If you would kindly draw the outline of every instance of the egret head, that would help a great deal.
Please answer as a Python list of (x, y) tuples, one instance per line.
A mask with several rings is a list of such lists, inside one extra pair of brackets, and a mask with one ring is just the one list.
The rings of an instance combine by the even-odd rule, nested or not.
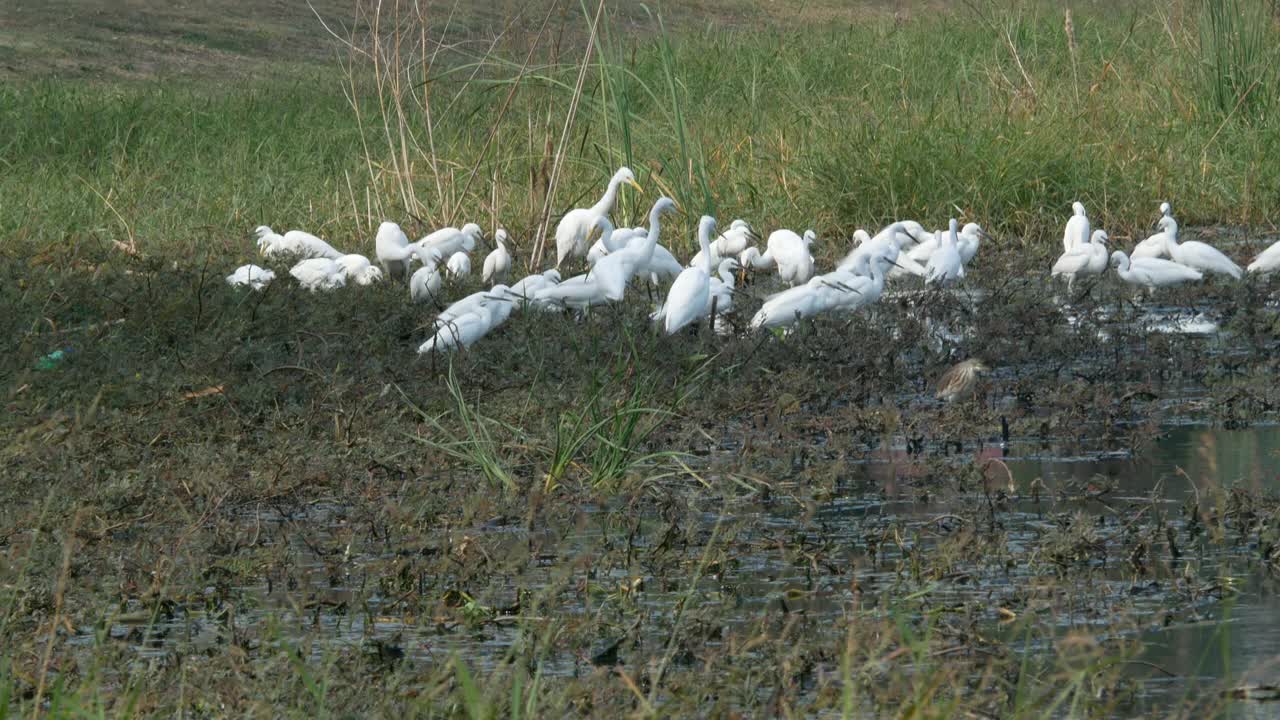
[(736, 219), (731, 222), (730, 229), (732, 230), (741, 229), (739, 228), (750, 230), (750, 226), (745, 220), (741, 219)]
[(700, 236), (704, 236), (710, 238), (715, 232), (716, 226), (716, 222), (715, 218), (704, 214), (700, 219), (699, 224), (699, 232)]
[(1110, 257), (1110, 265), (1115, 269), (1127, 271), (1130, 265), (1130, 261), (1127, 255), (1122, 250), (1115, 250)]
[(1073, 214), (1079, 216), (1085, 216), (1086, 212), (1084, 207), (1082, 203), (1078, 201), (1072, 203)]
[(558, 270), (553, 268), (546, 271), (542, 273), (542, 276), (553, 282), (558, 283), (561, 281), (561, 276)]
[(853, 234), (853, 240), (855, 247), (871, 241), (871, 238), (868, 232), (863, 229), (857, 229)]
[(260, 238), (269, 235), (275, 234), (273, 230), (268, 226), (259, 226), (254, 230), (255, 234)]
[(1177, 222), (1170, 216), (1166, 215), (1161, 217), (1157, 224), (1157, 225), (1162, 231), (1169, 232), (1176, 232), (1177, 228)]
[(739, 254), (739, 262), (742, 267), (754, 267), (755, 261), (760, 255), (759, 249), (753, 246), (745, 249)]
[(1098, 244), (1105, 245), (1109, 239), (1109, 236), (1106, 231), (1099, 229), (1093, 231), (1091, 238), (1091, 241)]
[(507, 231), (503, 228), (499, 228), (495, 234), (495, 244), (500, 247), (504, 247), (509, 238)]
[(675, 200), (664, 196), (659, 199), (653, 207), (650, 214), (652, 219), (666, 213), (679, 212), (679, 207)]
[(634, 174), (630, 168), (624, 166), (617, 171), (613, 179), (614, 182), (627, 184), (631, 186), (639, 192), (643, 192), (642, 188), (637, 182)]
[(477, 241), (484, 237), (483, 229), (477, 224), (473, 223), (467, 223), (461, 229), (464, 239), (463, 247), (468, 251), (474, 250)]
[(815, 231), (809, 228), (804, 234), (802, 239), (806, 246), (810, 245), (816, 240), (817, 236)]
[(733, 258), (726, 258), (721, 261), (719, 267), (719, 273), (734, 273), (739, 271), (742, 267), (739, 261)]
[(1170, 203), (1166, 201), (1161, 203), (1160, 207), (1160, 211), (1162, 216), (1166, 216), (1171, 215), (1171, 207)]
[(971, 222), (963, 226), (962, 230), (962, 234), (972, 237), (977, 237), (990, 240), (990, 237), (982, 228), (979, 224)]

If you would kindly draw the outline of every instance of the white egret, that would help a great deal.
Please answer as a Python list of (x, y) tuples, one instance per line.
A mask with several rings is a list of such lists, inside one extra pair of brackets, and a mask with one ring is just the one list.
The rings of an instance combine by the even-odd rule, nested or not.
[(537, 292), (545, 288), (554, 286), (560, 283), (561, 278), (558, 270), (551, 269), (539, 274), (533, 274), (526, 277), (514, 284), (506, 291), (506, 295), (512, 300), (515, 305), (521, 309), (525, 308), (532, 300)]
[[(741, 268), (740, 262), (733, 258), (723, 258), (717, 270), (717, 273), (710, 278), (709, 293), (710, 300), (707, 309), (708, 316), (714, 307), (717, 322), (716, 331), (723, 334), (723, 328), (719, 323), (722, 316), (727, 315), (733, 308), (733, 299), (736, 282), (734, 273), (738, 272)], [(650, 315), (650, 320), (660, 327), (665, 323), (666, 304), (659, 306), (655, 312)]]
[(735, 219), (731, 224), (728, 230), (722, 232), (715, 240), (713, 244), (713, 253), (721, 258), (734, 257), (739, 256), (750, 244), (759, 242), (759, 238), (747, 222), (741, 219)]
[(1073, 215), (1066, 224), (1063, 237), (1064, 251), (1070, 252), (1073, 248), (1082, 246), (1088, 243), (1090, 239), (1090, 222), (1082, 203), (1077, 201), (1072, 203)]
[(440, 292), (442, 284), (442, 277), (435, 264), (429, 264), (417, 270), (410, 279), (410, 297), (415, 302), (434, 301)]
[(319, 258), (336, 259), (344, 254), (328, 243), (313, 234), (297, 230), (288, 231), (283, 236), (276, 234), (268, 226), (260, 226), (256, 231), (258, 235), (258, 245), (261, 253), (267, 257), (279, 257), (288, 256), (304, 259)]
[(381, 280), (383, 276), (381, 269), (373, 265), (367, 257), (357, 254), (346, 254), (334, 260), (346, 276), (347, 281), (354, 281), (357, 285), (366, 286)]
[(803, 237), (790, 230), (783, 229), (772, 232), (767, 241), (765, 253), (761, 256), (760, 261), (767, 257), (777, 268), (778, 274), (783, 281), (792, 286), (796, 286), (805, 283), (812, 277), (814, 270), (814, 262), (810, 248), (816, 237), (816, 233), (811, 229), (806, 231)]
[(1076, 278), (1091, 275), (1101, 274), (1106, 269), (1108, 262), (1108, 254), (1105, 245), (1109, 235), (1104, 231), (1100, 229), (1093, 231), (1090, 243), (1063, 253), (1055, 263), (1051, 271), (1051, 277), (1067, 277), (1068, 291), (1070, 291)]
[(1266, 249), (1257, 255), (1255, 259), (1247, 267), (1249, 273), (1262, 275), (1268, 275), (1275, 272), (1280, 269), (1280, 242), (1276, 242)]
[(745, 269), (761, 269), (765, 270), (772, 269), (776, 266), (771, 257), (762, 255), (757, 247), (746, 247), (739, 256), (739, 264)]
[(958, 245), (958, 221), (953, 217), (949, 222), (949, 229), (944, 237), (941, 245), (931, 256), (926, 266), (925, 284), (943, 286), (957, 282), (965, 276), (964, 268)]
[(415, 247), (410, 246), (409, 241), (406, 235), (398, 224), (390, 221), (385, 221), (380, 225), (375, 238), (375, 253), (377, 260), (388, 277), (397, 280), (402, 280), (407, 277)]
[(440, 292), (443, 279), (438, 269), (438, 264), (442, 258), (440, 252), (434, 248), (423, 252), (420, 248), (415, 248), (417, 255), (424, 265), (410, 277), (410, 297), (415, 302), (435, 301)]
[(714, 218), (704, 215), (700, 220), (698, 234), (699, 242), (704, 258), (704, 266), (686, 268), (680, 272), (670, 288), (664, 308), (663, 328), (667, 335), (672, 335), (690, 323), (707, 315), (710, 309), (711, 246), (711, 235), (715, 231), (716, 223)]
[(226, 276), (226, 282), (233, 287), (248, 287), (256, 291), (264, 290), (275, 278), (275, 272), (256, 265), (250, 264), (239, 267), (230, 275)]
[(484, 239), (483, 229), (475, 223), (467, 223), (461, 229), (449, 227), (438, 230), (419, 240), (416, 245), (426, 250), (433, 249), (439, 250), (441, 257), (449, 257), (458, 252), (470, 252), (474, 250), (480, 240)]
[(1204, 277), (1200, 271), (1172, 261), (1156, 258), (1146, 258), (1130, 259), (1123, 251), (1117, 250), (1111, 254), (1111, 263), (1123, 281), (1131, 284), (1143, 286), (1152, 289), (1200, 280)]
[[(932, 237), (926, 233), (922, 234), (915, 231), (920, 225), (912, 221), (897, 221), (885, 227), (873, 237), (868, 238), (866, 231), (860, 229), (854, 233), (855, 248), (844, 259), (837, 268), (847, 270), (860, 266), (864, 258), (884, 257), (891, 265), (896, 266), (890, 276), (895, 277), (906, 275), (925, 276), (925, 267), (920, 263), (926, 261), (932, 253), (933, 247), (923, 251), (924, 260), (918, 261), (910, 255), (918, 250), (922, 242), (928, 242)], [(916, 246), (910, 252), (903, 252), (904, 243), (912, 243)]]
[(468, 348), (488, 333), (505, 318), (501, 315), (499, 305), (509, 304), (504, 301), (492, 301), (481, 304), (472, 311), (457, 318), (439, 327), (434, 335), (419, 347), (418, 354), (426, 354), (432, 352), (446, 352), (459, 348)]
[(810, 318), (828, 309), (832, 304), (837, 290), (826, 283), (822, 277), (814, 277), (804, 284), (789, 289), (769, 297), (752, 319), (751, 324), (752, 329), (784, 327), (806, 318)]
[(1177, 263), (1206, 272), (1228, 275), (1235, 279), (1240, 279), (1244, 271), (1223, 253), (1206, 243), (1196, 241), (1178, 242), (1177, 223), (1170, 217), (1162, 217), (1158, 224), (1164, 232), (1168, 255)]
[(901, 248), (900, 237), (911, 238), (904, 222), (898, 221), (885, 227), (873, 237), (868, 237), (866, 231), (859, 229), (854, 234), (855, 246), (838, 265), (838, 269), (849, 269), (857, 266), (863, 256), (884, 255), (892, 261), (897, 261)]
[(736, 283), (734, 274), (741, 268), (738, 261), (732, 258), (724, 258), (717, 269), (717, 275), (710, 278), (710, 288), (711, 304), (717, 315), (725, 315), (733, 309), (733, 297)]
[(584, 256), (587, 252), (589, 236), (598, 218), (606, 217), (612, 212), (620, 186), (625, 183), (633, 187), (639, 192), (643, 192), (631, 170), (623, 166), (612, 177), (602, 198), (592, 207), (574, 209), (565, 214), (556, 227), (557, 267), (570, 257)]
[(1161, 206), (1162, 216), (1158, 222), (1161, 230), (1138, 243), (1129, 254), (1131, 259), (1152, 258), (1159, 258), (1167, 256), (1168, 250), (1168, 240), (1170, 232), (1177, 234), (1177, 224), (1173, 217), (1164, 211), (1169, 204), (1165, 203)]
[(677, 204), (670, 198), (662, 197), (654, 204), (649, 217), (650, 223), (647, 235), (643, 237), (632, 237), (624, 248), (610, 253), (596, 262), (589, 275), (593, 282), (603, 289), (608, 300), (616, 302), (621, 300), (624, 294), (626, 285), (641, 268), (646, 268), (651, 260), (660, 235), (660, 215), (678, 210)]
[(309, 258), (299, 262), (291, 268), (290, 275), (297, 279), (301, 286), (312, 292), (332, 290), (346, 286), (347, 277), (345, 270), (334, 260), (327, 258)]
[(532, 304), (545, 309), (560, 308), (582, 310), (594, 306), (605, 304), (609, 301), (608, 292), (594, 277), (579, 275), (567, 279), (557, 284), (544, 287), (536, 292), (532, 297)]
[[(991, 239), (979, 224), (970, 222), (966, 224), (960, 231), (958, 235), (958, 247), (963, 265), (967, 266), (977, 254), (981, 239)], [(1104, 269), (1106, 264), (1104, 257), (1103, 264)]]
[(446, 268), (449, 275), (452, 279), (457, 279), (468, 276), (471, 271), (471, 264), (469, 255), (463, 251), (459, 251), (452, 254), (447, 261)]
[(495, 234), (495, 240), (496, 248), (486, 256), (483, 266), (482, 279), (483, 283), (489, 283), (495, 280), (501, 281), (506, 279), (512, 265), (512, 257), (506, 246), (508, 235), (505, 229), (499, 228)]
[[(483, 304), (500, 302), (508, 306), (512, 304), (506, 294), (509, 289), (506, 285), (499, 284), (488, 290), (476, 292), (454, 302), (439, 313), (435, 321), (437, 327), (455, 320), (474, 311)], [(494, 313), (505, 321), (506, 317), (499, 309)]]
[(591, 245), (586, 257), (588, 265), (593, 266), (599, 259), (612, 252), (622, 249), (633, 235), (630, 228), (615, 229), (608, 217), (602, 216), (596, 219), (594, 229), (590, 231), (588, 239), (598, 230), (601, 237)]
[[(638, 268), (637, 273), (642, 276), (647, 276), (655, 286), (663, 279), (674, 279), (686, 268), (663, 246), (659, 244), (653, 248), (653, 252), (648, 262)], [(713, 263), (713, 267), (717, 265)]]
[(828, 282), (844, 291), (831, 297), (831, 310), (853, 311), (878, 302), (883, 292), (886, 279), (886, 267), (891, 262), (883, 255), (863, 255), (854, 267), (835, 271), (824, 276)]

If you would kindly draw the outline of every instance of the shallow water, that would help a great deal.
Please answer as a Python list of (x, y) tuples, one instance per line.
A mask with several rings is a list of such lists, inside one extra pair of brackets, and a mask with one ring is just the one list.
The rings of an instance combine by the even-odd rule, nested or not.
[[(722, 577), (699, 581), (699, 603), (718, 604), (726, 627), (746, 626), (780, 605), (813, 618), (838, 618), (854, 599), (848, 576), (828, 575), (821, 566), (799, 568), (783, 547), (807, 542), (836, 549), (830, 561), (858, 568), (854, 574), (863, 594), (883, 589), (920, 592), (936, 606), (1015, 607), (1062, 631), (1109, 627), (1121, 612), (1145, 647), (1133, 674), (1146, 709), (1219, 687), (1226, 678), (1237, 684), (1280, 684), (1279, 585), (1256, 560), (1255, 547), (1188, 554), (1198, 578), (1232, 578), (1234, 594), (1191, 597), (1176, 576), (1186, 570), (1157, 563), (1140, 578), (1122, 562), (1101, 563), (1079, 595), (1046, 602), (1037, 614), (1026, 609), (1027, 589), (1044, 571), (1036, 550), (1069, 513), (1090, 517), (1104, 543), (1119, 539), (1134, 508), (1159, 508), (1180, 533), (1186, 522), (1178, 510), (1187, 499), (1242, 488), (1261, 493), (1280, 491), (1280, 426), (1260, 426), (1234, 431), (1183, 424), (1167, 426), (1151, 445), (1135, 453), (1074, 440), (1058, 445), (1020, 439), (968, 448), (943, 462), (987, 458), (992, 487), (1013, 491), (993, 519), (994, 562), (959, 563), (949, 577), (916, 583), (902, 574), (903, 549), (925, 548), (959, 528), (948, 504), (918, 497), (905, 481), (938, 455), (909, 456), (900, 450), (881, 450), (879, 458), (856, 466), (836, 494), (813, 506), (779, 499), (740, 502), (702, 515), (708, 531), (728, 519), (754, 528), (735, 549), (738, 565)], [(367, 647), (373, 640), (412, 661), (442, 662), (457, 652), (481, 669), (498, 662), (520, 634), (512, 624), (488, 624), (475, 631), (396, 613), (389, 599), (362, 591), (362, 566), (384, 560), (367, 548), (337, 575), (306, 544), (296, 544), (302, 589), (310, 600), (303, 608), (293, 604), (300, 593), (263, 585), (241, 589), (253, 602), (237, 610), (233, 623), (192, 606), (153, 626), (118, 621), (107, 629), (108, 636), (132, 644), (142, 659), (198, 651), (225, 640), (231, 625), (244, 629), (276, 619), (285, 634), (320, 638), (311, 647), (317, 659), (336, 647)], [(635, 602), (653, 614), (669, 613), (686, 585), (685, 578), (648, 578)], [(562, 559), (588, 552), (602, 537), (587, 523), (558, 542)], [(552, 653), (543, 660), (544, 674), (570, 674), (590, 666), (590, 653)], [(555, 580), (555, 563), (532, 561), (519, 583), (534, 590)], [(604, 604), (561, 592), (561, 615), (588, 617)], [(886, 546), (870, 553), (867, 539), (891, 525), (907, 530), (905, 547)], [(468, 528), (467, 532), (500, 534), (517, 554), (531, 540), (521, 527)], [(605, 589), (632, 580), (631, 572), (614, 569), (594, 579)], [(321, 521), (329, 511), (318, 507), (307, 522)], [(503, 593), (497, 589), (484, 597), (493, 606)], [(93, 632), (85, 627), (79, 642), (92, 642)], [(280, 523), (266, 512), (254, 522)]]

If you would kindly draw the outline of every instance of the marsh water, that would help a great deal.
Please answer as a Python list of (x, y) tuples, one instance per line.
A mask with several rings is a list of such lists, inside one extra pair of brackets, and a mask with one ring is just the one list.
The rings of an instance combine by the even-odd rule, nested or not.
[[(981, 504), (996, 485), (1007, 493), (1000, 508), (991, 512), (999, 544), (990, 553), (999, 560), (987, 567), (959, 564), (943, 579), (922, 583), (917, 590), (938, 607), (979, 603), (991, 608), (992, 628), (997, 628), (996, 608), (1019, 607), (1022, 584), (1036, 582), (1031, 554), (1067, 515), (1086, 518), (1103, 542), (1119, 542), (1132, 515), (1160, 511), (1169, 525), (1182, 528), (1188, 519), (1178, 511), (1188, 499), (1240, 488), (1271, 494), (1280, 482), (1280, 427), (1268, 424), (1235, 431), (1182, 422), (1161, 427), (1158, 437), (1139, 452), (1090, 445), (1087, 438), (1056, 441), (994, 438), (959, 449), (950, 457), (987, 459), (989, 486), (972, 490), (970, 499)], [(853, 468), (833, 493), (817, 501), (779, 498), (738, 500), (700, 514), (709, 534), (727, 521), (748, 521), (750, 535), (735, 540), (736, 566), (720, 575), (694, 579), (702, 603), (718, 604), (725, 624), (747, 624), (780, 606), (816, 618), (838, 616), (854, 597), (848, 579), (824, 575), (823, 565), (800, 567), (778, 550), (780, 541), (839, 547), (830, 562), (855, 564), (859, 593), (908, 584), (900, 559), (962, 522), (949, 505), (899, 488), (927, 462), (901, 448), (887, 447)], [(1077, 627), (1108, 626), (1123, 615), (1130, 638), (1143, 642), (1133, 673), (1145, 703), (1175, 702), (1195, 692), (1216, 692), (1223, 684), (1280, 685), (1279, 585), (1257, 558), (1258, 548), (1246, 546), (1208, 554), (1186, 549), (1185, 562), (1136, 573), (1129, 564), (1108, 560), (1106, 551), (1085, 562), (1100, 564), (1089, 586), (1055, 604), (1047, 621), (1067, 634)], [(394, 600), (363, 589), (362, 564), (383, 562), (373, 543), (353, 552), (352, 569), (336, 577), (328, 559), (287, 531), (263, 534), (290, 543), (312, 600), (306, 608), (289, 604), (281, 587), (265, 584), (239, 589), (254, 601), (237, 611), (234, 623), (244, 627), (275, 619), (285, 630), (325, 639), (312, 647), (317, 655), (345, 646), (387, 645), (409, 660), (439, 662), (458, 652), (481, 669), (499, 661), (520, 632), (513, 624), (497, 622), (480, 631), (462, 631), (396, 612)], [(106, 633), (134, 644), (141, 659), (192, 652), (224, 640), (228, 623), (194, 607), (163, 621), (114, 622)], [(648, 578), (636, 601), (652, 613), (669, 612), (691, 578)], [(603, 539), (585, 510), (574, 516), (573, 528), (557, 528), (560, 554), (586, 553)], [(507, 537), (511, 553), (522, 554), (531, 542), (524, 529), (499, 523), (465, 529), (470, 534), (492, 533)], [(543, 673), (580, 673), (593, 658), (553, 652), (542, 661)], [(529, 557), (529, 570), (515, 581), (531, 591), (558, 581), (549, 565)], [(869, 550), (868, 539), (890, 525), (920, 530), (900, 545)], [(564, 614), (601, 612), (573, 593), (560, 592)], [(328, 521), (337, 528), (350, 522), (339, 508), (316, 508), (307, 523)], [(492, 607), (517, 598), (495, 582), (482, 596)], [(1191, 590), (1181, 576), (1188, 571), (1212, 580), (1209, 591)], [(286, 520), (262, 510), (251, 521), (285, 529)], [(615, 569), (595, 581), (628, 581), (634, 572)], [(1052, 651), (1043, 644), (1024, 649), (1032, 653)], [(86, 627), (80, 641), (93, 642), (94, 632)]]
[[(161, 617), (132, 606), (100, 627), (82, 627), (75, 642), (124, 641), (144, 663), (187, 654), (230, 641), (247, 628), (274, 627), (279, 636), (306, 646), (316, 658), (347, 651), (387, 653), (396, 661), (438, 664), (458, 655), (482, 671), (504, 662), (512, 646), (525, 642), (520, 593), (540, 594), (539, 611), (570, 623), (597, 622), (617, 629), (592, 648), (543, 648), (537, 662), (543, 675), (581, 675), (599, 665), (626, 664), (628, 651), (615, 648), (630, 616), (667, 617), (690, 599), (728, 630), (748, 628), (770, 614), (800, 615), (819, 626), (856, 612), (894, 612), (871, 598), (912, 598), (905, 611), (915, 618), (961, 616), (1032, 657), (1049, 657), (1058, 642), (1081, 629), (1136, 648), (1127, 658), (1139, 714), (1231, 687), (1280, 685), (1280, 587), (1271, 569), (1272, 549), (1255, 535), (1206, 544), (1195, 539), (1223, 530), (1200, 514), (1208, 505), (1246, 514), (1251, 508), (1232, 504), (1236, 493), (1268, 498), (1280, 491), (1280, 425), (1254, 423), (1235, 430), (1196, 417), (1197, 386), (1160, 388), (1169, 397), (1157, 423), (1136, 416), (1103, 426), (1087, 421), (1070, 430), (1018, 436), (1005, 427), (975, 427), (959, 440), (917, 442), (890, 435), (843, 454), (829, 450), (822, 436), (776, 441), (772, 460), (744, 459), (748, 421), (725, 423), (709, 448), (687, 459), (703, 473), (769, 476), (769, 491), (732, 493), (669, 480), (653, 486), (682, 507), (678, 522), (659, 510), (586, 504), (564, 509), (536, 529), (509, 517), (494, 517), (467, 527), (425, 528), (410, 542), (395, 543), (363, 531), (349, 507), (319, 504), (288, 512), (257, 505), (240, 518), (254, 546), (274, 547), (289, 556), (290, 574), (234, 589), (236, 603), (194, 601)], [(477, 624), (425, 613), (379, 584), (409, 555), (448, 552), (477, 539), (502, 571), (469, 575), (465, 587), (439, 574), (420, 577), (411, 592), (443, 598), (480, 618)], [(1154, 308), (1141, 320), (1150, 332), (1216, 334), (1216, 324), (1182, 311)], [(819, 488), (797, 466), (839, 465)], [(682, 531), (705, 541), (667, 546), (673, 527), (690, 522)], [(922, 478), (964, 477), (941, 492)], [(929, 402), (918, 394), (896, 398), (899, 403)], [(1250, 701), (1239, 712), (1275, 708)], [(707, 565), (708, 546), (717, 547), (719, 560)]]

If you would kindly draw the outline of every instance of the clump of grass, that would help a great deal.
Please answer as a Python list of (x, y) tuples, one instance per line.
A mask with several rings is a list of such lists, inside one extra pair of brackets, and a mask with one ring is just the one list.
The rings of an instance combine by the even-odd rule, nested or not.
[(476, 471), (494, 487), (514, 493), (518, 485), (510, 472), (504, 444), (496, 438), (496, 432), (503, 431), (518, 435), (518, 430), (500, 421), (482, 414), (478, 402), (475, 406), (466, 398), (450, 363), (446, 383), (448, 394), (452, 401), (452, 416), (462, 431), (455, 431), (441, 422), (444, 415), (432, 415), (405, 397), (403, 397), (413, 410), (433, 431), (432, 436), (410, 435), (412, 439), (461, 462), (466, 469)]
[(1201, 77), (1209, 107), (1221, 113), (1238, 114), (1255, 118), (1263, 116), (1273, 108), (1280, 89), (1277, 85), (1280, 75), (1280, 44), (1273, 14), (1275, 4), (1257, 0), (1202, 0), (1199, 39)]

